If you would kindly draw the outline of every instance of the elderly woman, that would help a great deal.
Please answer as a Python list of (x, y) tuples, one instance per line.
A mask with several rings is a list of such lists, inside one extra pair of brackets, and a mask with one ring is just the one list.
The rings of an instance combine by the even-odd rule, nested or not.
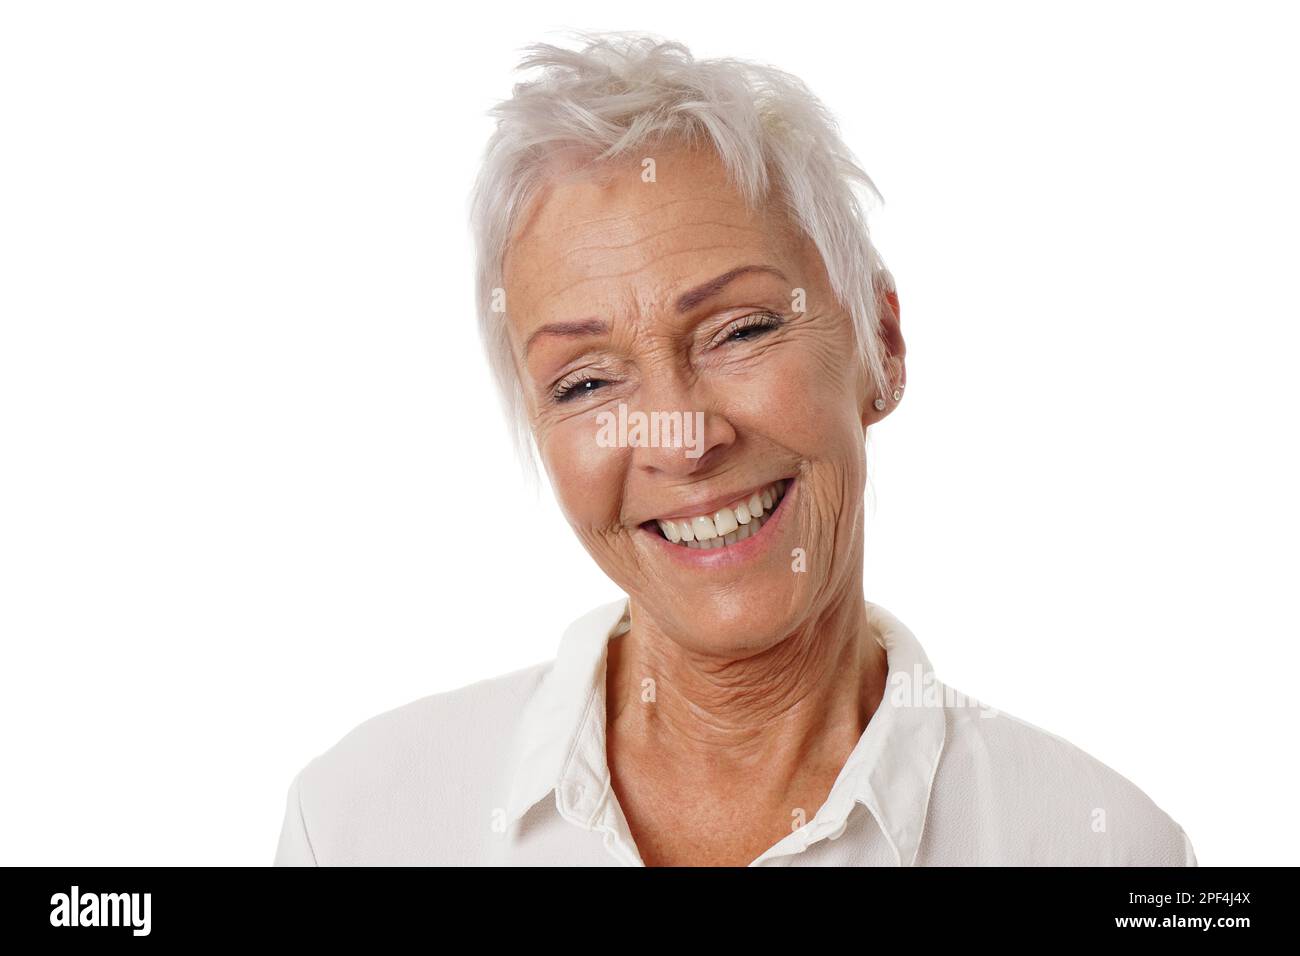
[(682, 45), (617, 35), (588, 37), (581, 51), (538, 45), (522, 65), (542, 70), (501, 105), (473, 202), (482, 333), (521, 446), (540, 455), (567, 520), (591, 557), (627, 597), (581, 616), (563, 637), (554, 662), (413, 702), (367, 721), (305, 766), (291, 782), (276, 864), (837, 865), (1053, 864), (1195, 865), (1184, 831), (1130, 782), (1058, 737), (968, 699), (937, 682), (918, 640), (888, 611), (863, 599), (865, 434), (904, 400), (905, 370), (898, 295), (868, 235), (858, 191), (873, 189), (818, 100), (793, 76), (735, 60), (695, 60)]

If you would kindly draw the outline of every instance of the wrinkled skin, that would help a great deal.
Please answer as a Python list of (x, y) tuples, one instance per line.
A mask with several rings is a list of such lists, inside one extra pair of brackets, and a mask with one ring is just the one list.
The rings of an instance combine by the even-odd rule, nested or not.
[[(870, 635), (862, 604), (864, 430), (894, 408), (874, 409), (876, 394), (857, 356), (851, 320), (833, 294), (817, 250), (773, 205), (750, 211), (711, 151), (676, 148), (655, 154), (657, 182), (643, 182), (640, 163), (612, 166), (599, 177), (555, 179), (514, 233), (505, 262), (507, 318), (536, 441), (562, 510), (588, 553), (631, 598), (632, 631), (609, 645), (607, 749), (617, 794), (646, 863), (747, 863), (789, 830), (793, 808), (815, 813), (882, 696), (886, 661)], [(694, 504), (748, 491), (782, 478), (796, 479), (766, 546), (750, 560), (705, 568), (672, 558), (667, 543), (642, 525), (658, 517), (697, 513)], [(620, 402), (631, 410), (705, 412), (703, 455), (692, 458), (679, 448), (602, 447), (597, 441), (599, 411), (616, 411)], [(903, 349), (895, 295), (882, 308), (890, 380), (903, 382)], [(744, 266), (759, 266), (698, 301), (681, 303), (683, 293)], [(641, 701), (642, 681), (649, 676), (658, 686), (654, 703)], [(565, 334), (540, 330), (560, 323), (585, 323)], [(804, 289), (804, 312), (792, 309), (796, 289)], [(801, 548), (804, 571), (791, 570)]]

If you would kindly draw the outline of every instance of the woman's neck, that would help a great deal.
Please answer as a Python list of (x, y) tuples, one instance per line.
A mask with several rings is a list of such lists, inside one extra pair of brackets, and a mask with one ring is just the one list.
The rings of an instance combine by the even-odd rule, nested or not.
[(837, 772), (857, 741), (883, 695), (888, 662), (884, 650), (873, 638), (860, 592), (847, 588), (822, 613), (764, 651), (737, 660), (704, 655), (684, 649), (634, 613), (632, 630), (610, 643), (607, 671), (607, 722), (611, 744), (656, 756), (666, 771), (725, 778), (760, 766), (773, 782), (816, 768), (825, 773), (830, 766)]

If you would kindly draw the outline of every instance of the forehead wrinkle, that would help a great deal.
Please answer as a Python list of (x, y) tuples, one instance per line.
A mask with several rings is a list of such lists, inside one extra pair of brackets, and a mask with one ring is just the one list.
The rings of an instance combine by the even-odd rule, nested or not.
[[(740, 197), (723, 198), (702, 194), (663, 199), (652, 199), (645, 210), (625, 209), (603, 214), (596, 210), (579, 211), (575, 217), (571, 210), (574, 204), (564, 202), (564, 197), (551, 194), (543, 209), (539, 209), (526, 228), (516, 233), (512, 244), (519, 246), (531, 244), (546, 245), (578, 232), (589, 231), (597, 234), (596, 243), (600, 244), (600, 236), (609, 236), (608, 248), (625, 248), (676, 228), (714, 226), (722, 228), (763, 230), (770, 227), (770, 210), (749, 208)], [(685, 204), (708, 204), (737, 212), (738, 216), (730, 220), (715, 218), (682, 221), (678, 216), (668, 228), (646, 235), (636, 235), (647, 223), (673, 215), (674, 208)], [(613, 203), (635, 201), (642, 197), (625, 196), (612, 200)], [(631, 236), (626, 242), (616, 241)]]
[(685, 229), (702, 226), (715, 226), (725, 229), (754, 232), (760, 235), (767, 235), (766, 231), (758, 226), (741, 225), (710, 220), (700, 220), (687, 223), (676, 223), (658, 231), (641, 236), (627, 243), (614, 245), (596, 244), (585, 246), (572, 247), (566, 251), (572, 253), (594, 250), (605, 250), (610, 251), (630, 248), (642, 243), (661, 237), (679, 229)]
[[(748, 247), (729, 244), (712, 243), (702, 246), (665, 252), (640, 265), (628, 270), (580, 277), (564, 286), (542, 295), (539, 299), (539, 305), (589, 282), (632, 277), (676, 256), (696, 254), (700, 252), (726, 249), (743, 250)], [(672, 280), (667, 279), (661, 280), (660, 285), (678, 281), (680, 277), (674, 276)]]
[[(555, 271), (555, 264), (571, 261), (575, 253), (603, 250), (614, 252), (633, 248), (639, 244), (662, 238), (676, 230), (691, 228), (710, 228), (752, 232), (767, 237), (774, 233), (783, 234), (781, 224), (773, 222), (773, 211), (768, 207), (751, 208), (726, 177), (717, 177), (720, 186), (727, 190), (727, 195), (721, 196), (700, 193), (651, 199), (651, 205), (644, 212), (633, 209), (599, 215), (597, 210), (590, 210), (594, 218), (572, 217), (571, 206), (556, 188), (548, 190), (545, 200), (535, 209), (526, 227), (515, 235), (511, 251), (525, 254), (529, 246), (539, 252), (547, 247), (558, 247), (555, 254), (542, 261), (544, 274)], [(686, 204), (707, 204), (737, 211), (743, 215), (732, 221), (714, 218), (683, 222), (678, 220), (661, 229), (637, 235), (657, 218), (670, 216), (674, 208)], [(593, 241), (574, 247), (565, 247), (557, 240), (584, 231), (594, 233)], [(615, 202), (643, 198), (626, 187)], [(589, 196), (598, 190), (591, 184), (577, 184), (576, 188)]]
[[(693, 196), (661, 201), (657, 203), (653, 209), (643, 214), (617, 213), (608, 216), (584, 219), (578, 222), (557, 225), (556, 230), (561, 234), (584, 228), (589, 225), (601, 225), (613, 223), (625, 223), (631, 220), (646, 218), (658, 213), (667, 211), (669, 207), (687, 203), (707, 202), (732, 207), (738, 207), (744, 205), (734, 200), (703, 196)], [(521, 231), (518, 235), (519, 239), (525, 234)]]
[[(675, 222), (665, 228), (638, 237), (620, 245), (609, 245), (600, 242), (584, 246), (566, 246), (544, 263), (541, 271), (545, 274), (564, 271), (561, 267), (575, 259), (581, 259), (580, 252), (596, 252), (591, 260), (600, 259), (602, 254), (608, 254), (642, 245), (683, 229), (690, 229), (708, 226), (735, 233), (752, 233), (763, 239), (766, 250), (771, 250), (771, 238), (790, 238), (785, 230), (773, 229), (768, 222), (726, 222), (715, 220), (700, 220), (692, 222)], [(532, 242), (534, 246), (552, 245), (534, 236)], [(736, 248), (726, 243), (713, 243), (720, 248)], [(689, 251), (699, 251), (697, 247), (692, 247)]]
[[(716, 222), (715, 221), (685, 222), (637, 238), (630, 242), (615, 246), (607, 246), (600, 242), (596, 245), (568, 247), (546, 263), (546, 272), (554, 271), (558, 265), (577, 259), (581, 259), (580, 252), (596, 252), (590, 259), (595, 261), (601, 257), (602, 252), (614, 252), (635, 247), (681, 229), (688, 229), (694, 226), (709, 225), (744, 233), (753, 233), (767, 238), (768, 232), (760, 226), (734, 225), (727, 222)], [(722, 243), (711, 243), (718, 248), (738, 248), (738, 246), (726, 245)], [(689, 251), (699, 251), (693, 248)]]

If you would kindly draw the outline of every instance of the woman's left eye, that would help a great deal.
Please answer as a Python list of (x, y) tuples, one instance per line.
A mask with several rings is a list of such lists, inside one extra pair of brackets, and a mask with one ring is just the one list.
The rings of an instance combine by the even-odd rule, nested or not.
[(730, 342), (744, 342), (753, 340), (775, 329), (781, 325), (783, 320), (778, 316), (771, 314), (758, 314), (749, 316), (725, 330), (719, 338), (718, 344), (724, 344)]
[(562, 403), (572, 401), (580, 396), (590, 394), (608, 383), (604, 379), (594, 378), (582, 378), (575, 381), (562, 383), (555, 389), (553, 394), (555, 401)]

